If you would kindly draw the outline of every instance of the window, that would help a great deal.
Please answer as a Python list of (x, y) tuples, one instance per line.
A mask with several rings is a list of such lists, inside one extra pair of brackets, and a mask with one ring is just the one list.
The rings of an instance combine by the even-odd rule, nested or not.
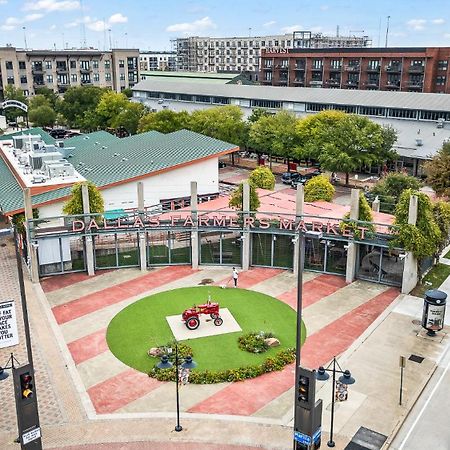
[(442, 118), (447, 121), (450, 121), (450, 112), (429, 111), (421, 111), (420, 114), (420, 119), (425, 120), (429, 120), (436, 121), (441, 118)]
[(14, 84), (14, 77), (12, 76), (8, 76), (7, 79), (7, 84), (12, 85)]
[(124, 60), (119, 60), (119, 68), (124, 68)]
[(389, 109), (388, 113), (388, 117), (401, 118), (416, 119), (417, 117), (417, 112), (416, 110), (404, 109)]
[(196, 102), (207, 103), (211, 103), (211, 97), (207, 96), (198, 95), (194, 97)]
[(341, 60), (331, 60), (330, 63), (330, 67), (331, 69), (335, 69), (340, 70), (341, 68)]
[(320, 59), (313, 59), (313, 64), (312, 62), (313, 69), (322, 69), (323, 63), (324, 62)]
[(438, 70), (447, 70), (448, 66), (448, 61), (446, 60), (439, 60), (438, 63)]
[(71, 74), (71, 81), (75, 83), (77, 82), (77, 74)]
[(25, 95), (26, 97), (29, 96), (29, 90), (23, 90), (24, 97)]
[(306, 106), (306, 111), (311, 112), (318, 112), (324, 110), (331, 109), (330, 106), (331, 105), (312, 103), (307, 103)]
[(68, 75), (66, 74), (58, 74), (57, 77), (57, 83), (60, 85), (68, 85), (69, 83)]
[(45, 61), (45, 68), (49, 70), (52, 69), (52, 62), (50, 61)]
[(100, 80), (99, 73), (94, 73), (93, 76), (93, 80), (94, 82), (98, 82)]
[(84, 60), (80, 61), (80, 69), (83, 70), (89, 70), (90, 65), (90, 61), (88, 60)]
[(378, 70), (380, 66), (380, 64), (379, 60), (370, 60), (368, 64), (368, 70)]
[(274, 41), (274, 46), (277, 46), (275, 47), (279, 46), (279, 41), (277, 40)]
[(257, 99), (253, 99), (252, 101), (251, 99), (251, 107), (257, 107), (268, 108), (277, 109), (281, 108), (282, 104), (283, 103), (279, 101), (261, 100)]
[(121, 73), (120, 75), (120, 79), (121, 81), (125, 81), (125, 73)]
[(53, 82), (53, 75), (47, 75), (46, 78), (47, 83), (52, 84)]
[(106, 74), (105, 72), (105, 81), (111, 81), (111, 73), (107, 72)]
[(90, 74), (81, 74), (80, 79), (81, 79), (81, 83), (84, 84), (90, 84), (91, 82)]
[(77, 65), (75, 60), (71, 60), (70, 63), (70, 68), (72, 69), (76, 69)]
[(193, 101), (193, 97), (192, 95), (184, 94), (180, 94), (179, 96), (179, 100), (182, 101)]
[(411, 66), (420, 67), (422, 67), (424, 65), (424, 61), (422, 60), (412, 60), (411, 62)]
[(270, 59), (264, 59), (264, 68), (272, 68), (273, 65), (273, 61)]
[(26, 68), (26, 62), (24, 61), (19, 61), (19, 69), (21, 70), (25, 70)]
[(20, 83), (22, 84), (26, 84), (27, 82), (27, 76), (21, 75), (20, 78)]
[(109, 60), (105, 60), (105, 69), (109, 69), (111, 65), (111, 61)]
[(265, 41), (261, 41), (261, 46), (264, 47), (265, 45)]
[(289, 64), (289, 60), (288, 59), (284, 59), (282, 60), (281, 61), (281, 68), (288, 68)]
[(11, 61), (6, 61), (5, 64), (7, 70), (13, 70), (13, 62)]
[(93, 60), (92, 63), (92, 65), (94, 69), (98, 69), (99, 65), (99, 61), (97, 60)]
[(385, 109), (380, 107), (368, 107), (360, 106), (359, 110), (359, 114), (362, 115), (374, 116), (378, 116), (382, 117), (385, 116)]
[(446, 76), (444, 75), (439, 75), (438, 77), (437, 75), (436, 81), (436, 85), (438, 85), (442, 86), (446, 84)]

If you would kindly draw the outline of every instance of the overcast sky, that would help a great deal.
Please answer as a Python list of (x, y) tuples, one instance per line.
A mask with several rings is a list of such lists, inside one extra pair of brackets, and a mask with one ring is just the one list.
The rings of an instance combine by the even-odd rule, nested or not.
[(298, 30), (309, 30), (326, 34), (335, 34), (338, 24), (342, 35), (369, 35), (373, 41), (373, 46), (384, 46), (386, 30), (387, 16), (390, 16), (389, 46), (450, 46), (450, 0), (373, 0), (369, 1), (321, 0), (270, 1), (262, 0), (209, 0), (201, 1), (179, 0), (40, 0), (34, 1), (0, 0), (0, 47), (8, 43), (23, 48), (26, 37), (28, 48), (48, 48), (79, 47), (86, 36), (86, 45), (108, 50), (110, 41), (114, 47), (136, 47), (142, 50), (171, 50), (170, 39), (192, 35), (209, 36), (239, 36), (277, 34)]

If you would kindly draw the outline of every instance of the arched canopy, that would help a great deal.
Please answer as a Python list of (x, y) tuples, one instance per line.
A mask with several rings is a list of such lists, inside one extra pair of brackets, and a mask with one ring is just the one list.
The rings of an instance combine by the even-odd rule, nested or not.
[(28, 106), (22, 102), (15, 100), (7, 100), (2, 103), (0, 103), (0, 109), (5, 109), (15, 107), (20, 109), (27, 113), (28, 111)]

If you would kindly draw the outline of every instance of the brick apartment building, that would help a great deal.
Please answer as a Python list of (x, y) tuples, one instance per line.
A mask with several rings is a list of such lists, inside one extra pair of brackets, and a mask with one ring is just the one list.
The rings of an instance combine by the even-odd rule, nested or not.
[(275, 52), (267, 50), (262, 51), (259, 78), (261, 84), (276, 86), (310, 87), (420, 92), (435, 93), (450, 93), (449, 70), (450, 47), (437, 47), (419, 48), (412, 47), (408, 48), (349, 48), (299, 49), (284, 49)]

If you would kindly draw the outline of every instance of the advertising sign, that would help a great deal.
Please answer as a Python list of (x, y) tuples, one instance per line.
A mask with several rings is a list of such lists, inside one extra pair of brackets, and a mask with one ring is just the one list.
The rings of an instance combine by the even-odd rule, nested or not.
[(14, 301), (0, 302), (0, 348), (4, 348), (16, 345), (19, 343), (19, 339), (17, 326), (16, 313)]

